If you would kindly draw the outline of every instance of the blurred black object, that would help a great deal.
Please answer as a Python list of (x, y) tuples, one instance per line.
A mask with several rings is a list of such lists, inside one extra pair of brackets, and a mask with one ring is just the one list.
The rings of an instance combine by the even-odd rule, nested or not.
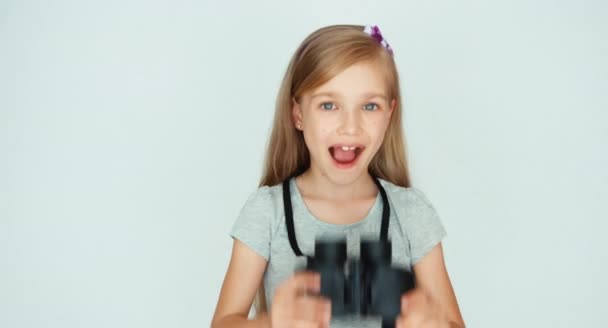
[(326, 297), (331, 300), (332, 308), (332, 316), (350, 315), (377, 316), (382, 317), (383, 327), (394, 327), (394, 321), (400, 313), (401, 297), (404, 293), (414, 288), (415, 283), (413, 274), (407, 270), (391, 267), (391, 243), (387, 241), (362, 241), (360, 245), (361, 249), (361, 259), (348, 259), (346, 255), (346, 240), (340, 241), (321, 241), (315, 243), (315, 257), (308, 257), (306, 270), (320, 273), (321, 277), (320, 295)]
[[(390, 214), (390, 205), (385, 191), (378, 179), (373, 177), (383, 200), (383, 209), (380, 236), (378, 241), (362, 240), (360, 244), (360, 259), (347, 258), (347, 240), (327, 241), (315, 241), (315, 257), (307, 256), (307, 270), (320, 273), (321, 277), (320, 295), (326, 297), (331, 300), (332, 308), (332, 316), (350, 315), (373, 316), (382, 316), (382, 328), (393, 328), (396, 317), (400, 314), (401, 302), (401, 295), (415, 287), (415, 278), (412, 272), (391, 266), (392, 246), (388, 238), (388, 230)], [(291, 203), (291, 196), (289, 182), (291, 177), (283, 181), (283, 198), (288, 235), (291, 247), (297, 256), (304, 256), (297, 243)]]

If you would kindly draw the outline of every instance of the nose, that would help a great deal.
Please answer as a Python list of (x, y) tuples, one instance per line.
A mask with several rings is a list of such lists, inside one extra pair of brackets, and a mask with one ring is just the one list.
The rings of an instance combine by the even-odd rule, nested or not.
[(361, 110), (357, 110), (356, 108), (349, 108), (349, 109), (341, 111), (340, 124), (338, 131), (338, 134), (343, 135), (358, 135), (361, 131)]

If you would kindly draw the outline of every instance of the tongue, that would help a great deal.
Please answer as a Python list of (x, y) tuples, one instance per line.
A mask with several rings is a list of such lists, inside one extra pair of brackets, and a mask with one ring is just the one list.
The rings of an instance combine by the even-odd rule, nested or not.
[(340, 147), (334, 147), (333, 150), (333, 156), (336, 161), (346, 163), (353, 161), (355, 158), (355, 150), (349, 150), (345, 151)]

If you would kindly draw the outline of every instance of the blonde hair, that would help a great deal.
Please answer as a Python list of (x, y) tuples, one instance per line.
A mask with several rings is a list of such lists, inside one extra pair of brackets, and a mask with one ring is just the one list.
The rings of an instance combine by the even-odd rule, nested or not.
[[(389, 88), (389, 99), (395, 99), (395, 107), (382, 144), (370, 163), (368, 170), (371, 175), (389, 181), (398, 186), (410, 187), (409, 173), (406, 160), (401, 118), (401, 97), (398, 74), (393, 57), (381, 44), (364, 32), (364, 26), (354, 25), (335, 25), (322, 28), (309, 35), (301, 44), (292, 58), (282, 81), (276, 102), (276, 108), (271, 135), (268, 143), (262, 175), (259, 186), (272, 186), (280, 183), (290, 176), (302, 174), (310, 165), (310, 156), (301, 132), (295, 128), (292, 119), (292, 100), (298, 101), (303, 94), (319, 87), (344, 70), (354, 64), (362, 62), (377, 62), (384, 68)], [(256, 314), (267, 311), (263, 282), (258, 291), (255, 303)]]

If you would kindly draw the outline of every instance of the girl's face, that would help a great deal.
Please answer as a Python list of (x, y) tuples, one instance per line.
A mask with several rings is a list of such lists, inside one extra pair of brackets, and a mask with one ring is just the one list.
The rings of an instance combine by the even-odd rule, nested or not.
[(318, 88), (301, 96), (300, 103), (293, 102), (292, 112), (296, 128), (302, 130), (311, 158), (311, 170), (338, 182), (351, 182), (368, 169), (369, 164), (381, 145), (395, 105), (394, 99), (388, 99), (388, 86), (382, 70), (376, 63), (358, 63), (348, 68)]

